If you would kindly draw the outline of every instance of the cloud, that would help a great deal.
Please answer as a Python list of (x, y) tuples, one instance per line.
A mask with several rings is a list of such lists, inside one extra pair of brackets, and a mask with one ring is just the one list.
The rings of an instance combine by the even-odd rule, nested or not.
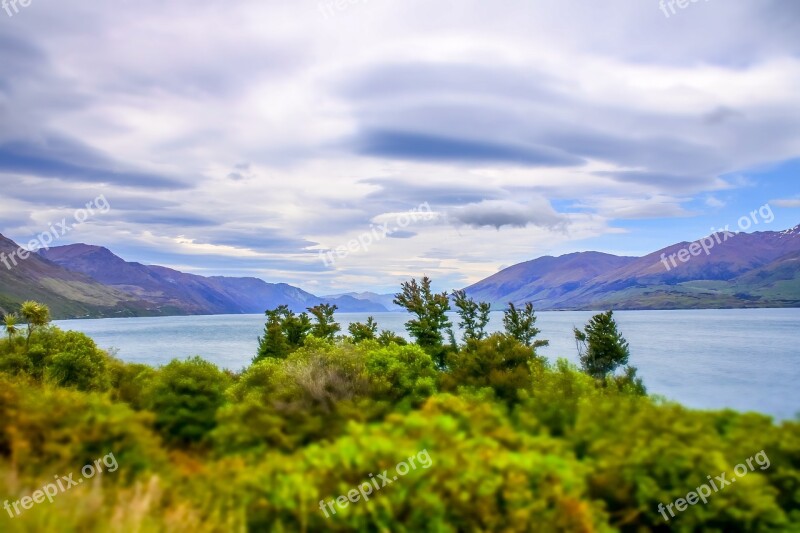
[(399, 131), (369, 131), (364, 133), (357, 143), (359, 153), (372, 156), (425, 161), (441, 161), (465, 164), (484, 163), (504, 163), (528, 166), (568, 166), (579, 165), (583, 163), (582, 159), (564, 154), (552, 148), (493, 142), (484, 140), (450, 137)]
[(523, 228), (529, 225), (544, 227), (551, 229), (564, 226), (568, 219), (555, 212), (546, 200), (540, 199), (527, 204), (503, 200), (489, 200), (474, 204), (471, 204), (448, 211), (448, 215), (451, 221), (456, 224), (465, 224), (476, 228), (485, 227), (493, 227), (499, 229), (505, 226)]
[[(509, 0), (500, 7), (484, 0), (460, 0), (457, 10), (417, 0), (372, 2), (325, 19), (315, 3), (248, 0), (233, 3), (144, 0), (116, 5), (78, 0), (29, 9), (0, 24), (0, 230), (24, 237), (58, 215), (104, 193), (113, 211), (81, 229), (81, 240), (104, 245), (129, 259), (187, 266), (205, 273), (247, 274), (333, 293), (335, 288), (392, 290), (401, 278), (428, 272), (452, 287), (491, 274), (495, 268), (542, 255), (592, 246), (605, 250), (646, 251), (655, 239), (666, 244), (684, 238), (682, 224), (706, 225), (701, 216), (727, 217), (744, 198), (795, 205), (795, 178), (748, 172), (800, 155), (800, 40), (795, 38), (800, 6), (784, 0), (741, 0), (734, 3), (699, 2), (668, 21), (654, 3), (624, 0), (537, 2)], [(315, 258), (317, 248), (337, 245), (367, 230), (375, 217), (408, 211), (425, 202), (446, 216), (375, 244), (368, 254), (352, 254), (332, 271)], [(725, 207), (713, 202), (724, 189)]]
[(72, 181), (103, 183), (109, 183), (134, 188), (157, 189), (175, 189), (188, 188), (188, 185), (178, 180), (155, 174), (120, 169), (118, 164), (90, 149), (66, 138), (56, 137), (48, 137), (38, 141), (11, 141), (0, 145), (0, 173), (17, 174)]
[(785, 208), (800, 208), (800, 198), (793, 199), (779, 199), (770, 201), (769, 203), (778, 207)]

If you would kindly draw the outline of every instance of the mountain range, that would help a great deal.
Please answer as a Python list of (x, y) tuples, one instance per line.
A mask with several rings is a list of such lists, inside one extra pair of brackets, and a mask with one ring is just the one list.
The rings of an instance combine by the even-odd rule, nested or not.
[(800, 307), (800, 225), (784, 231), (772, 232), (714, 234), (705, 239), (707, 254), (702, 248), (703, 240), (678, 243), (642, 257), (623, 257), (596, 252), (575, 253), (557, 257), (546, 256), (509, 267), (467, 288), (466, 292), (477, 300), (490, 302), (497, 308), (511, 302), (518, 304), (531, 301), (537, 309), (559, 309), (563, 310), (725, 308), (760, 307)]
[[(712, 235), (699, 241), (678, 243), (642, 257), (617, 256), (593, 251), (573, 253), (557, 257), (546, 256), (511, 266), (465, 289), (476, 300), (490, 302), (496, 310), (510, 303), (533, 302), (537, 310), (658, 309), (768, 307), (800, 307), (800, 225), (784, 231)], [(55, 318), (260, 313), (283, 304), (298, 312), (321, 303), (336, 304), (340, 312), (361, 312), (376, 313), (399, 310), (390, 294), (354, 292), (319, 297), (286, 283), (268, 283), (258, 278), (208, 277), (185, 273), (169, 268), (126, 261), (105, 248), (80, 243), (41, 250), (7, 268), (0, 262), (0, 313), (15, 310), (23, 300), (33, 299), (48, 304)], [(20, 246), (0, 234), (0, 254), (10, 257)], [(705, 242), (708, 253), (699, 248)]]
[[(262, 313), (267, 309), (285, 305), (298, 312), (321, 303), (336, 304), (341, 312), (385, 312), (386, 308), (377, 303), (345, 295), (329, 298), (322, 298), (285, 283), (269, 283), (257, 278), (205, 277), (186, 273), (160, 266), (150, 266), (124, 260), (105, 248), (83, 244), (73, 244), (38, 251), (9, 269), (0, 264), (0, 311), (6, 312), (17, 308), (22, 301), (32, 299), (47, 303), (55, 318), (222, 314), (245, 314)], [(0, 252), (10, 256), (18, 247), (14, 242), (0, 235)]]

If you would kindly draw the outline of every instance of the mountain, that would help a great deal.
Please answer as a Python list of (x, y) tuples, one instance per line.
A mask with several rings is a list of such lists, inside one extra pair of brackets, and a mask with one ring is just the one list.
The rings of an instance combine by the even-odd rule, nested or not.
[(309, 307), (322, 303), (332, 303), (337, 305), (340, 311), (367, 312), (386, 312), (382, 306), (348, 297), (325, 299), (284, 283), (274, 284), (255, 278), (206, 277), (186, 273), (160, 266), (150, 266), (124, 260), (105, 248), (83, 244), (75, 244), (39, 251), (42, 257), (68, 270), (88, 276), (100, 283), (149, 303), (164, 314), (233, 314), (260, 313), (280, 305), (288, 305), (293, 311), (302, 311)]
[[(512, 266), (467, 288), (467, 293), (478, 300), (491, 302), (495, 307), (503, 307), (507, 302), (522, 303), (531, 300), (538, 309), (669, 309), (692, 308), (783, 307), (800, 305), (800, 226), (785, 231), (727, 234), (717, 233), (698, 241), (678, 243), (640, 258), (621, 257), (595, 252), (584, 252), (555, 257), (545, 257)], [(688, 260), (682, 263), (679, 253)]]
[(18, 255), (19, 246), (0, 234), (0, 313), (13, 312), (24, 300), (35, 300), (49, 305), (53, 318), (90, 317), (110, 317), (137, 316), (154, 314), (150, 304), (122, 291), (104, 285), (88, 276), (67, 270), (33, 253), (21, 260)]
[(329, 299), (333, 299), (345, 297), (350, 297), (358, 300), (375, 303), (382, 306), (388, 311), (394, 312), (399, 311), (403, 311), (404, 309), (393, 302), (396, 294), (380, 294), (372, 292), (350, 292), (348, 293), (326, 296), (324, 298)]
[(621, 257), (598, 252), (582, 252), (556, 257), (546, 256), (509, 267), (472, 286), (467, 288), (467, 293), (477, 300), (498, 303), (535, 301), (543, 308), (549, 307), (569, 293), (579, 288), (601, 274), (621, 268), (635, 261), (634, 257)]

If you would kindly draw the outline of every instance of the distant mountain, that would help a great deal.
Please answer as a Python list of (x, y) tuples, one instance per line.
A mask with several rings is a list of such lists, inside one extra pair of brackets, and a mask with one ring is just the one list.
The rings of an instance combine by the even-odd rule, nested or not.
[(105, 285), (150, 303), (165, 314), (227, 314), (260, 313), (280, 305), (288, 305), (292, 310), (299, 311), (321, 303), (335, 303), (342, 312), (386, 312), (385, 307), (346, 296), (333, 299), (321, 298), (285, 283), (271, 284), (257, 278), (206, 277), (186, 273), (160, 266), (149, 266), (123, 260), (106, 248), (82, 244), (73, 244), (40, 251), (41, 256), (68, 270), (84, 274)]
[(695, 250), (704, 240), (679, 243), (640, 258), (621, 257), (595, 252), (586, 252), (556, 257), (544, 257), (510, 267), (467, 288), (467, 292), (477, 300), (488, 301), (499, 308), (508, 302), (521, 303), (531, 300), (538, 309), (654, 309), (772, 307), (800, 306), (800, 226), (785, 231), (730, 234), (726, 240), (724, 234), (715, 234), (713, 247), (705, 240), (709, 253), (702, 252), (682, 263), (677, 256), (683, 250)]
[(351, 292), (347, 293), (327, 296), (323, 297), (329, 299), (333, 298), (350, 297), (358, 300), (370, 302), (383, 306), (386, 310), (394, 312), (397, 311), (403, 311), (404, 309), (393, 302), (396, 294), (380, 294), (372, 292)]
[[(800, 307), (800, 226), (779, 232), (738, 233), (725, 239), (720, 233), (705, 239), (706, 244), (715, 240), (707, 255), (702, 251), (685, 262), (677, 260), (684, 250), (697, 250), (702, 241), (678, 243), (643, 257), (621, 257), (598, 252), (580, 252), (557, 257), (543, 257), (512, 266), (465, 289), (476, 300), (491, 302), (496, 309), (510, 302), (521, 303), (532, 301), (538, 309), (657, 309), (771, 307)], [(364, 292), (319, 297), (285, 283), (269, 283), (256, 278), (202, 277), (168, 268), (125, 261), (105, 248), (83, 244), (55, 247), (15, 262), (9, 259), (20, 247), (0, 234), (0, 266), (0, 314), (15, 310), (28, 298), (48, 304), (55, 318), (144, 316), (161, 315), (260, 313), (283, 304), (298, 312), (321, 303), (335, 303), (342, 312), (379, 313), (399, 309), (392, 301), (393, 295)]]
[(35, 300), (49, 305), (53, 318), (88, 317), (111, 317), (136, 316), (156, 314), (149, 303), (141, 300), (130, 294), (104, 285), (88, 276), (67, 270), (33, 253), (23, 260), (16, 255), (20, 246), (0, 234), (0, 257), (6, 261), (0, 263), (0, 313), (14, 312), (24, 300)]
[(623, 267), (636, 261), (635, 257), (621, 257), (598, 252), (582, 252), (556, 257), (546, 256), (509, 267), (466, 289), (468, 294), (477, 300), (498, 303), (535, 301), (543, 308), (552, 306), (567, 294), (583, 286), (588, 282), (600, 275)]

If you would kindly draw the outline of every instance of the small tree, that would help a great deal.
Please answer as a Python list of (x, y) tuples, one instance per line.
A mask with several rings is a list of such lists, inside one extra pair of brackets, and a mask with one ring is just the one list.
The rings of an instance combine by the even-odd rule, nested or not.
[(27, 324), (27, 329), (26, 346), (29, 346), (31, 336), (36, 329), (46, 326), (50, 321), (50, 310), (46, 305), (33, 301), (26, 301), (21, 305), (20, 314)]
[(630, 353), (628, 343), (619, 332), (611, 310), (594, 316), (584, 328), (584, 332), (574, 327), (574, 333), (582, 367), (586, 373), (598, 379), (603, 378), (612, 373), (619, 367), (628, 363)]
[(513, 303), (509, 303), (507, 308), (504, 312), (504, 316), (503, 321), (506, 333), (528, 347), (537, 348), (550, 345), (548, 340), (533, 340), (541, 332), (535, 325), (537, 319), (532, 302), (527, 302), (522, 310), (518, 309)]
[(489, 316), (491, 309), (491, 305), (485, 302), (477, 303), (472, 299), (467, 296), (465, 290), (459, 290), (452, 293), (454, 300), (455, 307), (460, 318), (459, 327), (463, 329), (463, 339), (465, 343), (472, 339), (479, 340), (485, 338), (486, 334), (485, 329), (489, 321)]
[(382, 330), (380, 334), (377, 338), (380, 345), (385, 346), (389, 346), (395, 344), (400, 346), (404, 346), (409, 343), (404, 338), (389, 330)]
[(71, 331), (67, 331), (60, 334), (59, 343), (59, 350), (50, 360), (46, 368), (47, 377), (55, 384), (65, 387), (74, 387), (83, 391), (108, 389), (109, 379), (106, 371), (108, 360), (106, 354), (99, 349), (91, 338), (82, 333)]
[(282, 326), (282, 318), (279, 309), (266, 311), (267, 321), (265, 325), (264, 333), (263, 337), (258, 337), (259, 345), (257, 355), (254, 362), (267, 358), (285, 359), (291, 351)]
[(352, 323), (348, 326), (348, 330), (356, 344), (367, 340), (375, 340), (377, 336), (378, 326), (373, 316), (369, 316), (366, 323), (357, 322)]
[(158, 370), (147, 393), (146, 405), (155, 415), (155, 426), (168, 443), (182, 447), (189, 445), (203, 444), (212, 430), (216, 427), (216, 412), (225, 402), (225, 391), (229, 383), (229, 377), (214, 365), (196, 357), (185, 361), (174, 360), (167, 365)]
[(303, 345), (308, 334), (313, 326), (307, 313), (296, 314), (284, 304), (275, 309), (264, 312), (268, 318), (265, 328), (263, 337), (259, 337), (259, 347), (254, 362), (268, 357), (283, 359)]
[(509, 335), (496, 333), (484, 339), (470, 339), (460, 353), (453, 355), (450, 361), (449, 372), (442, 375), (442, 382), (445, 389), (454, 391), (463, 386), (480, 388), (491, 387), (499, 398), (511, 404), (515, 403), (520, 399), (519, 390), (531, 390), (533, 382), (533, 369), (544, 364), (542, 359), (535, 355), (534, 351)]
[(334, 317), (335, 311), (339, 308), (335, 305), (325, 303), (307, 309), (314, 318), (316, 322), (311, 329), (311, 334), (321, 339), (334, 340), (337, 333), (341, 330), (341, 326), (335, 321)]
[(451, 309), (447, 293), (434, 294), (431, 288), (431, 280), (425, 275), (420, 285), (415, 279), (402, 283), (402, 292), (397, 293), (393, 302), (417, 317), (405, 323), (406, 331), (416, 340), (418, 345), (435, 357), (440, 367), (444, 366), (445, 353), (444, 346), (444, 333), (453, 326), (445, 313)]
[(14, 336), (20, 331), (17, 325), (18, 321), (18, 316), (14, 313), (9, 313), (4, 316), (3, 322), (10, 343), (12, 341)]

